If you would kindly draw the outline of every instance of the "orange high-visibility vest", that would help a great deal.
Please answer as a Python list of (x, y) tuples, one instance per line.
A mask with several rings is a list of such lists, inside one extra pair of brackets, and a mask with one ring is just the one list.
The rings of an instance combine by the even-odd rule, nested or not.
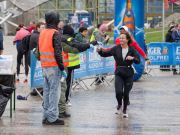
[(53, 37), (54, 33), (58, 30), (52, 29), (47, 29), (43, 30), (40, 34), (39, 39), (39, 48), (40, 56), (41, 66), (44, 67), (53, 67), (58, 66), (58, 65), (55, 58), (54, 53), (53, 41)]
[(68, 53), (67, 53), (63, 51), (62, 50), (63, 62), (64, 67), (68, 67), (69, 63), (69, 59), (68, 61), (69, 58)]

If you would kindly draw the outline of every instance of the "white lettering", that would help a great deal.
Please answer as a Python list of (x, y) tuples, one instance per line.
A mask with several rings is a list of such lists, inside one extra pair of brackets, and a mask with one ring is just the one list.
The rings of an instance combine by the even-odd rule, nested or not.
[(176, 56), (176, 61), (180, 61), (180, 56)]
[(161, 48), (159, 47), (150, 47), (148, 50), (148, 54), (151, 55), (161, 55)]
[(38, 79), (42, 79), (43, 78), (42, 74), (42, 70), (36, 70), (34, 75), (34, 79), (37, 80)]
[(180, 55), (180, 46), (177, 46), (176, 49), (176, 55)]
[(149, 58), (151, 59), (149, 60), (153, 62), (154, 61), (160, 61), (160, 62), (164, 61), (168, 61), (169, 60), (169, 56), (150, 56)]
[(100, 63), (90, 63), (89, 66), (90, 69), (99, 68), (103, 67), (103, 62), (98, 62)]

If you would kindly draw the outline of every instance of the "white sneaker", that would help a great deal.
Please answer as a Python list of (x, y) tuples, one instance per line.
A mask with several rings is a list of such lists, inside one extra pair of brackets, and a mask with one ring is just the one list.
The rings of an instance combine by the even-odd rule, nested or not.
[(66, 102), (66, 106), (67, 106), (71, 107), (72, 105), (70, 101), (68, 101)]
[(127, 113), (123, 113), (123, 118), (128, 118), (128, 114)]
[(120, 115), (121, 113), (121, 105), (117, 105), (116, 109), (118, 110), (115, 112), (115, 114)]
[(120, 109), (116, 111), (115, 114), (120, 115), (121, 113), (121, 109)]

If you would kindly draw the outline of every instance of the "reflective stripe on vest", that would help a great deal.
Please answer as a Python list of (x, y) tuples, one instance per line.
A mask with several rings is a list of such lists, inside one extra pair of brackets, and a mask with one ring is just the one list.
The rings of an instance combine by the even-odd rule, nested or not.
[(79, 54), (76, 54), (68, 53), (69, 57), (68, 61), (69, 63), (68, 67), (72, 67), (75, 66), (80, 65), (80, 58)]
[(55, 58), (54, 54), (53, 41), (53, 36), (55, 31), (58, 31), (54, 29), (46, 29), (44, 30), (40, 33), (39, 40), (39, 48), (40, 56), (41, 66), (44, 67), (51, 67), (58, 66), (58, 65)]
[(46, 62), (46, 61), (49, 62), (56, 62), (56, 59), (54, 57), (54, 53), (52, 52), (40, 52), (41, 57), (41, 61)]
[(62, 53), (63, 59), (63, 63), (64, 67), (68, 67), (69, 63), (69, 59), (68, 61), (69, 57), (68, 59), (68, 53), (67, 53), (63, 51)]

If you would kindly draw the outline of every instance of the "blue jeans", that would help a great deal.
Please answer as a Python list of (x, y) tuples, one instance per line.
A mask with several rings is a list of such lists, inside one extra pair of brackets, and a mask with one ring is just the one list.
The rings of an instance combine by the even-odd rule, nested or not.
[(52, 67), (48, 68), (42, 68), (44, 80), (43, 97), (43, 102), (44, 102), (43, 106), (44, 110), (43, 115), (43, 119), (48, 118), (46, 119), (50, 122), (53, 122), (57, 120), (58, 118), (59, 113), (58, 104), (60, 96), (61, 90), (61, 85), (60, 81), (61, 77), (61, 72), (59, 68), (57, 67)]

